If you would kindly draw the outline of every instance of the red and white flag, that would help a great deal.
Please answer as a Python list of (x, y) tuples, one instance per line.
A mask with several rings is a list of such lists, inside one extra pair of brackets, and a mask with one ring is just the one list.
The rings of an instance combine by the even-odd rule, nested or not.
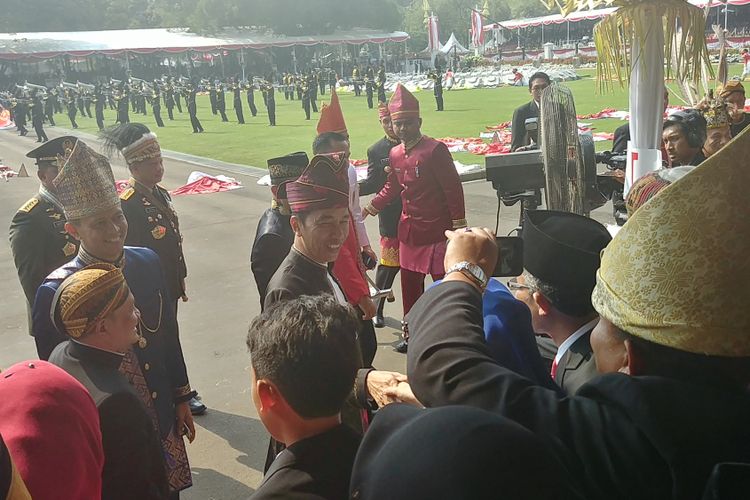
[(471, 26), (472, 42), (474, 46), (478, 48), (483, 46), (484, 41), (483, 22), (483, 18), (481, 14), (478, 10), (472, 9), (471, 12)]
[(428, 49), (431, 53), (440, 50), (439, 31), (438, 19), (436, 15), (431, 15), (428, 19)]

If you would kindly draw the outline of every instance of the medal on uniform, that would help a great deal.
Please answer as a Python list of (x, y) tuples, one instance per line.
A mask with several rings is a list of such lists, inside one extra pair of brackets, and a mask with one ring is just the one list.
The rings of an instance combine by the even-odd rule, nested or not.
[(76, 253), (76, 245), (70, 242), (67, 242), (65, 246), (64, 246), (62, 250), (65, 256), (69, 257)]
[(153, 237), (153, 238), (158, 240), (163, 238), (165, 236), (166, 232), (166, 227), (159, 225), (158, 225), (152, 229), (151, 233)]
[(147, 339), (143, 336), (139, 336), (138, 343), (139, 347), (142, 349), (144, 349), (147, 345)]

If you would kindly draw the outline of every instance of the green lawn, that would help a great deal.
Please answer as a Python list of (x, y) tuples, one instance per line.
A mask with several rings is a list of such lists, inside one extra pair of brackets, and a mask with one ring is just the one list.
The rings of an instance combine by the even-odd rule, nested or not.
[[(318, 115), (314, 113), (310, 121), (305, 120), (300, 101), (286, 101), (281, 93), (276, 96), (277, 127), (269, 127), (261, 93), (255, 93), (259, 114), (254, 118), (250, 115), (243, 92), (243, 102), (246, 125), (237, 125), (231, 103), (231, 94), (227, 94), (227, 114), (231, 122), (222, 124), (220, 117), (211, 114), (208, 96), (198, 96), (198, 116), (205, 130), (204, 134), (193, 134), (184, 102), (182, 115), (175, 111), (175, 120), (170, 122), (167, 118), (166, 107), (161, 108), (166, 127), (157, 130), (149, 107), (149, 116), (130, 114), (131, 121), (141, 121), (158, 133), (163, 148), (240, 164), (265, 167), (268, 158), (300, 150), (310, 152)], [(503, 87), (504, 88), (447, 91), (445, 95), (445, 112), (434, 112), (434, 99), (431, 92), (424, 91), (416, 94), (421, 103), (424, 133), (434, 137), (477, 137), (487, 126), (510, 120), (514, 109), (529, 100), (527, 88)], [(353, 158), (365, 158), (367, 147), (382, 137), (376, 109), (368, 110), (364, 96), (358, 98), (351, 94), (340, 94), (340, 100), (351, 138)], [(592, 69), (579, 72), (583, 79), (565, 83), (574, 92), (577, 114), (595, 113), (605, 108), (628, 109), (628, 93), (623, 89), (604, 95), (597, 93)], [(617, 120), (597, 120), (592, 122), (597, 132), (611, 132), (624, 122)], [(96, 133), (95, 119), (84, 118), (79, 115), (77, 120), (81, 130)], [(483, 163), (483, 157), (464, 153), (454, 155), (456, 159), (464, 163)], [(113, 124), (116, 112), (106, 109), (104, 123)], [(69, 125), (66, 115), (57, 115), (56, 120), (63, 126)], [(608, 149), (612, 143), (600, 142), (597, 149)], [(327, 94), (318, 101), (318, 106), (330, 98)]]

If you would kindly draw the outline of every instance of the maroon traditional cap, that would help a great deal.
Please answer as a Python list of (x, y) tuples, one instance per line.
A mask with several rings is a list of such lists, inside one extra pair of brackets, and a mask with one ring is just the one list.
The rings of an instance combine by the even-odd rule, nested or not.
[(296, 181), (286, 183), (286, 193), (292, 212), (297, 213), (319, 209), (348, 207), (349, 198), (348, 161), (344, 154), (340, 153), (315, 155), (305, 170)]

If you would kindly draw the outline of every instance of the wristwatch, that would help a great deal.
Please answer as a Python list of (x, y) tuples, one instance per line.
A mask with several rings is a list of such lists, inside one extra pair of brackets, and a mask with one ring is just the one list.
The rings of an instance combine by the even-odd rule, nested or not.
[(455, 272), (460, 272), (476, 283), (482, 291), (485, 289), (489, 281), (482, 268), (475, 264), (473, 264), (467, 261), (460, 261), (446, 270), (446, 275)]

